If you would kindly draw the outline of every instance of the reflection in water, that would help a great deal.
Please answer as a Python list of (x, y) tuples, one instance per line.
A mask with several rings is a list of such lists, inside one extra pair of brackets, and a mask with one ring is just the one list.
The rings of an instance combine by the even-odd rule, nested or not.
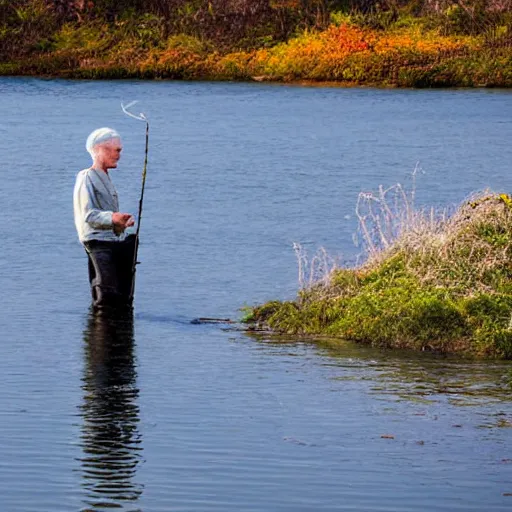
[[(373, 348), (369, 346), (333, 338), (317, 338), (314, 345), (317, 351), (329, 357), (324, 364), (337, 369), (337, 375), (330, 378), (337, 381), (366, 381), (370, 383), (369, 392), (379, 396), (386, 396), (395, 399), (426, 403), (447, 399), (450, 404), (463, 406), (510, 402), (512, 398), (512, 366), (510, 361), (484, 361), (465, 359), (458, 355), (444, 355), (410, 351)], [(299, 340), (297, 337), (255, 333), (245, 333), (264, 347), (295, 347), (299, 344), (311, 345), (311, 339)]]
[(100, 511), (114, 508), (133, 511), (139, 510), (136, 503), (142, 491), (142, 486), (134, 482), (137, 466), (141, 461), (141, 439), (137, 427), (139, 420), (139, 408), (137, 401), (139, 391), (136, 386), (136, 373), (134, 361), (133, 313), (120, 313), (108, 316), (91, 313), (84, 334), (86, 360), (83, 383), (84, 398), (82, 408), (83, 424), (81, 437), (84, 455), (81, 460), (83, 476), (83, 486), (86, 491), (86, 511)]

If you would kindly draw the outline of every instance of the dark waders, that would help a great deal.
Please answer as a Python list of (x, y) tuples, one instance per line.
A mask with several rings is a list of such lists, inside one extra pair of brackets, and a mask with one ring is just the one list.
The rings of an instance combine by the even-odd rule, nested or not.
[(133, 302), (133, 281), (134, 277), (133, 266), (136, 236), (131, 234), (125, 240), (109, 242), (92, 240), (84, 243), (88, 258), (89, 279), (91, 288), (93, 307), (98, 310), (108, 308), (130, 308)]

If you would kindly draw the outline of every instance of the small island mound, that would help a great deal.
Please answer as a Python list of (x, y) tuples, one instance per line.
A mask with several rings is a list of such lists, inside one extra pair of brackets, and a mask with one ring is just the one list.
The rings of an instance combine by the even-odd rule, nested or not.
[[(465, 201), (453, 212), (416, 211), (412, 208), (410, 199), (399, 184), (376, 195), (361, 194), (356, 208), (367, 255), (364, 263), (351, 268), (332, 268), (323, 277), (303, 286), (294, 301), (272, 301), (249, 309), (244, 321), (253, 329), (261, 329), (283, 334), (325, 336), (363, 343), (378, 347), (402, 348), (443, 353), (455, 353), (478, 357), (512, 359), (512, 201), (511, 196), (484, 191)], [(397, 208), (397, 198), (403, 201)]]

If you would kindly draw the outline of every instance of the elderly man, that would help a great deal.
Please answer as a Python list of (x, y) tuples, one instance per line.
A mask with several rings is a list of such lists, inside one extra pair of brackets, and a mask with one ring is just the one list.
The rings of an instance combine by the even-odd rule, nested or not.
[(136, 239), (134, 235), (126, 236), (125, 230), (134, 225), (133, 215), (119, 212), (118, 196), (109, 174), (109, 170), (116, 168), (121, 155), (122, 147), (120, 136), (115, 130), (108, 128), (101, 128), (92, 132), (87, 139), (86, 148), (93, 158), (93, 166), (78, 173), (74, 190), (74, 217), (79, 239), (88, 254), (88, 266), (93, 305), (95, 309), (102, 309), (106, 307), (122, 307), (131, 306), (133, 299), (133, 262)]

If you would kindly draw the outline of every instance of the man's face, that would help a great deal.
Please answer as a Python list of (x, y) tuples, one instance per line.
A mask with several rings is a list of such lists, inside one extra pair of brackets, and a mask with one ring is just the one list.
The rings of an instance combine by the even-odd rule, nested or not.
[(122, 149), (122, 145), (120, 139), (112, 139), (112, 140), (100, 146), (100, 156), (103, 162), (103, 166), (107, 169), (116, 168), (121, 155)]

